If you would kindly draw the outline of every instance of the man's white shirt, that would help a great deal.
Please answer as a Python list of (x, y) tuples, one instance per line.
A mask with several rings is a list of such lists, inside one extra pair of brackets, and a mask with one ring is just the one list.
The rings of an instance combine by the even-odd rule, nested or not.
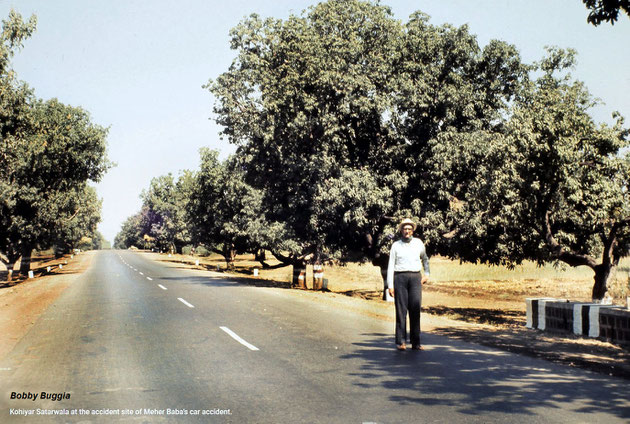
[(390, 255), (387, 274), (387, 288), (393, 288), (394, 272), (418, 272), (423, 270), (425, 276), (429, 276), (429, 259), (426, 253), (425, 247), (421, 240), (417, 238), (413, 238), (408, 242), (401, 240), (394, 242), (390, 251)]

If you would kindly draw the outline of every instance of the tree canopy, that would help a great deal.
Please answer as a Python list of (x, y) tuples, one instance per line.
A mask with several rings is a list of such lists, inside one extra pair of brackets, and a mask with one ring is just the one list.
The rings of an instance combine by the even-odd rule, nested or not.
[[(602, 299), (606, 294), (606, 280), (621, 257), (628, 254), (630, 211), (628, 195), (628, 180), (630, 165), (628, 130), (623, 127), (623, 119), (618, 116), (615, 126), (596, 124), (587, 112), (596, 103), (582, 83), (572, 79), (570, 73), (562, 73), (574, 64), (574, 52), (551, 49), (548, 56), (537, 65), (542, 75), (528, 84), (511, 107), (509, 116), (496, 131), (479, 131), (469, 135), (445, 134), (441, 145), (446, 173), (443, 179), (450, 181), (454, 207), (450, 217), (454, 234), (450, 241), (452, 254), (460, 259), (513, 266), (527, 259), (540, 263), (558, 261), (573, 266), (586, 265), (595, 271), (593, 299)], [(467, 172), (475, 175), (464, 184), (452, 184)]]
[(284, 223), (294, 248), (290, 253), (294, 260), (310, 256), (323, 259), (376, 259), (388, 247), (389, 239), (383, 236), (393, 230), (397, 217), (410, 214), (432, 222), (447, 202), (439, 202), (436, 182), (424, 177), (432, 165), (431, 140), (447, 128), (463, 131), (490, 125), (510, 99), (524, 73), (516, 49), (497, 40), (482, 50), (466, 27), (432, 26), (423, 13), (415, 13), (406, 26), (394, 19), (388, 7), (366, 1), (330, 1), (316, 5), (303, 17), (293, 16), (284, 21), (249, 16), (231, 32), (232, 44), (238, 55), (229, 70), (207, 85), (217, 99), (214, 111), (227, 139), (238, 146), (237, 155), (249, 184), (263, 192), (263, 204), (270, 220)]
[[(594, 299), (605, 298), (607, 281), (620, 257), (628, 254), (630, 213), (628, 205), (628, 132), (619, 114), (614, 125), (596, 124), (588, 112), (596, 103), (584, 85), (569, 74), (575, 62), (575, 52), (552, 47), (538, 63), (524, 64), (516, 47), (496, 39), (481, 47), (466, 26), (435, 25), (421, 12), (413, 13), (405, 23), (394, 18), (389, 8), (377, 2), (356, 0), (328, 0), (284, 20), (249, 15), (230, 32), (235, 59), (227, 70), (205, 86), (215, 97), (214, 112), (224, 138), (237, 147), (235, 155), (221, 162), (216, 151), (201, 150), (201, 170), (188, 174), (175, 198), (181, 199), (191, 240), (221, 253), (229, 263), (236, 252), (270, 250), (282, 263), (301, 268), (309, 261), (370, 261), (384, 270), (397, 223), (404, 217), (414, 218), (430, 252), (466, 261), (514, 266), (525, 260), (590, 266), (595, 272)], [(158, 239), (145, 224), (152, 221), (146, 201), (142, 211), (125, 222), (118, 241)]]
[(10, 58), (26, 37), (30, 36), (35, 27), (35, 17), (25, 23), (19, 14), (12, 11), (8, 20), (3, 22), (0, 59), (0, 182), (0, 257), (11, 270), (16, 260), (21, 256), (21, 271), (25, 272), (29, 270), (31, 250), (36, 247), (47, 248), (54, 244), (68, 248), (79, 241), (82, 236), (92, 236), (100, 216), (100, 204), (93, 189), (87, 186), (89, 181), (97, 182), (111, 165), (106, 157), (106, 142), (107, 130), (91, 122), (89, 114), (81, 108), (66, 105), (55, 99), (44, 101), (36, 98), (33, 92), (25, 83), (18, 81), (10, 66)]

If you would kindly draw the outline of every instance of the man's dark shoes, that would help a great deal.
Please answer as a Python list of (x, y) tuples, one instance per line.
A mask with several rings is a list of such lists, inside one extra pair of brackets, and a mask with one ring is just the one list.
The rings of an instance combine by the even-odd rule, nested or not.
[(412, 348), (412, 350), (423, 351), (424, 351), (424, 348), (420, 345), (413, 345)]

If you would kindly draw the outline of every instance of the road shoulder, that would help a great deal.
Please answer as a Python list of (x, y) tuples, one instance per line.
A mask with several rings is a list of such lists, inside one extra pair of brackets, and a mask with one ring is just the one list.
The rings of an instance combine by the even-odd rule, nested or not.
[[(50, 273), (45, 273), (34, 278), (18, 281), (8, 287), (5, 283), (0, 289), (0, 359), (4, 358), (30, 330), (40, 317), (74, 281), (90, 267), (95, 252), (84, 252), (73, 257), (61, 258), (48, 264), (53, 268)], [(63, 265), (62, 269), (57, 268), (59, 264)]]

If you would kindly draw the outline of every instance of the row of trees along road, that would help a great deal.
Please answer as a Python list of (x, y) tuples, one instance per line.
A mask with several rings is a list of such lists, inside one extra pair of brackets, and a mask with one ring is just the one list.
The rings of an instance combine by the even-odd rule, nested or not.
[(3, 23), (0, 41), (0, 260), (9, 268), (9, 280), (16, 260), (21, 259), (20, 272), (25, 275), (30, 269), (31, 255), (34, 248), (46, 249), (54, 246), (57, 253), (64, 253), (87, 241), (102, 239), (95, 229), (100, 217), (101, 203), (88, 181), (98, 181), (110, 165), (106, 158), (106, 129), (93, 124), (87, 112), (79, 108), (66, 105), (55, 99), (45, 101), (37, 98), (27, 84), (18, 80), (10, 65), (11, 58), (35, 29), (36, 21), (34, 16), (27, 21), (13, 11)]
[(316, 5), (302, 15), (282, 20), (251, 15), (231, 30), (231, 47), (237, 54), (230, 68), (206, 86), (216, 98), (214, 111), (224, 137), (238, 148), (233, 156), (221, 163), (216, 152), (201, 150), (201, 170), (184, 173), (176, 182), (171, 175), (153, 180), (141, 212), (128, 219), (117, 239), (118, 248), (166, 237), (172, 247), (197, 242), (223, 254), (228, 262), (239, 252), (254, 252), (265, 266), (264, 251), (271, 252), (280, 262), (300, 271), (308, 262), (341, 261), (370, 261), (385, 271), (396, 224), (403, 216), (415, 219), (430, 252), (466, 261), (515, 266), (526, 260), (563, 262), (572, 266), (585, 265), (594, 269), (593, 299), (605, 298), (608, 279), (621, 257), (629, 252), (628, 135), (621, 116), (615, 115), (615, 125), (595, 124), (588, 111), (596, 103), (583, 84), (573, 79), (569, 71), (575, 63), (575, 52), (551, 47), (539, 63), (523, 63), (516, 47), (495, 39), (481, 48), (466, 26), (431, 25), (428, 16), (417, 11), (405, 24), (393, 18), (390, 8), (370, 1), (332, 0)]

